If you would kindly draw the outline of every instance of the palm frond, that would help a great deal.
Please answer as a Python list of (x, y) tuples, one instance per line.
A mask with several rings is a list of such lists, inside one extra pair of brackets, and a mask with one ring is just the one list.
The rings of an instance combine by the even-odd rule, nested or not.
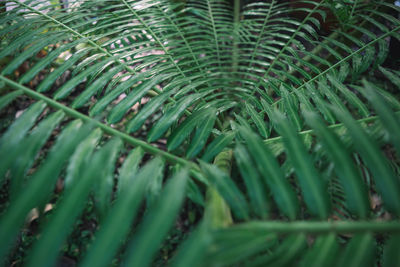
[[(385, 267), (398, 263), (395, 249), (399, 242), (400, 189), (399, 170), (400, 143), (399, 132), (399, 70), (386, 68), (384, 62), (390, 58), (390, 42), (400, 39), (399, 8), (388, 1), (245, 1), (205, 0), (201, 1), (133, 0), (68, 1), (16, 0), (0, 5), (0, 112), (2, 118), (0, 144), (0, 184), (5, 194), (0, 213), (0, 257), (5, 265), (16, 259), (13, 250), (18, 239), (29, 226), (25, 221), (31, 212), (38, 211), (39, 230), (32, 245), (19, 262), (31, 266), (53, 266), (88, 203), (92, 203), (96, 226), (86, 251), (77, 260), (84, 266), (132, 265), (151, 266), (179, 216), (185, 216), (181, 206), (191, 202), (202, 215), (187, 231), (188, 239), (171, 248), (165, 262), (175, 266), (227, 266), (243, 264), (247, 266), (333, 266), (338, 258), (341, 265), (366, 266), (381, 261)], [(50, 213), (45, 211), (48, 203), (55, 207)], [(382, 199), (383, 205), (374, 203), (374, 198)]]

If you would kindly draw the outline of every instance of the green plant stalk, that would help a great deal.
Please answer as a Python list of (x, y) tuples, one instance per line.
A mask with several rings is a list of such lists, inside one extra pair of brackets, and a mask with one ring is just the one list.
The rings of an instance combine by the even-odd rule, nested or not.
[[(206, 195), (205, 218), (210, 224), (211, 228), (222, 228), (227, 227), (233, 223), (231, 212), (229, 207), (223, 198), (215, 188), (210, 185), (207, 189)], [(217, 155), (213, 163), (223, 171), (230, 174), (231, 170), (231, 163), (233, 154), (232, 150), (224, 150)]]
[(220, 46), (219, 48), (218, 40), (218, 36), (216, 30), (214, 18), (212, 11), (211, 4), (210, 6), (210, 1), (207, 1), (208, 12), (210, 16), (212, 26), (213, 30), (214, 40), (215, 38), (215, 43), (217, 50), (217, 57), (219, 68), (220, 66), (221, 68)]
[[(389, 36), (394, 32), (396, 32), (400, 30), (400, 25), (392, 30), (378, 37), (364, 46), (353, 52), (333, 65), (314, 77), (306, 82), (300, 86), (288, 93), (290, 94), (294, 94), (296, 90), (297, 91), (305, 88), (306, 84), (308, 84), (316, 80), (320, 77), (326, 74), (331, 70), (339, 66), (339, 65), (353, 57), (356, 54), (360, 53), (365, 50), (368, 46), (372, 45), (385, 38)], [(282, 101), (282, 97), (272, 104), (272, 106), (275, 106)]]
[(61, 110), (66, 114), (70, 116), (81, 120), (88, 123), (91, 123), (95, 126), (100, 128), (103, 132), (120, 138), (129, 144), (140, 147), (145, 151), (153, 155), (158, 155), (164, 158), (169, 162), (175, 164), (180, 164), (184, 166), (188, 166), (193, 169), (198, 170), (199, 168), (197, 164), (164, 151), (145, 142), (141, 140), (119, 131), (92, 118), (81, 113), (58, 102), (29, 88), (15, 82), (7, 78), (0, 74), (0, 80), (8, 85), (13, 88), (21, 90), (27, 95), (37, 100), (41, 100), (50, 106), (56, 109)]
[[(364, 118), (357, 120), (356, 121), (361, 124), (362, 123), (368, 123), (373, 122), (378, 119), (379, 119), (379, 116), (369, 116), (371, 117)], [(279, 136), (277, 137), (269, 138), (262, 141), (266, 144), (269, 144), (277, 142), (281, 142), (283, 139), (283, 137)], [(335, 124), (327, 126), (328, 128), (335, 129), (339, 129), (343, 127), (344, 127), (343, 123), (337, 123), (339, 124)], [(311, 134), (315, 133), (314, 132), (314, 130), (310, 129), (311, 130), (306, 130), (298, 132), (299, 135), (301, 136)], [(400, 116), (400, 111), (398, 111), (394, 113), (398, 116)]]
[(283, 221), (256, 221), (253, 222), (234, 225), (233, 228), (244, 230), (258, 231), (262, 234), (281, 233), (306, 233), (310, 234), (331, 233), (358, 233), (363, 232), (386, 233), (400, 233), (400, 221), (389, 221), (385, 222), (379, 221), (323, 221), (316, 222), (308, 221), (282, 222)]
[(232, 71), (236, 73), (238, 68), (239, 54), (238, 41), (239, 43), (238, 36), (238, 31), (240, 20), (240, 0), (234, 0), (234, 31), (233, 36), (234, 34), (233, 45), (233, 54), (232, 67)]
[[(322, 44), (320, 44), (313, 49), (310, 53), (314, 55), (318, 54), (323, 48), (324, 47), (323, 44), (329, 44), (329, 39), (335, 39), (339, 36), (338, 32), (335, 31), (328, 36), (328, 38), (323, 41)], [(313, 58), (309, 55), (308, 55), (301, 59), (304, 60), (302, 61), (308, 62)], [(294, 74), (297, 70), (293, 69), (289, 72), (290, 75)], [(301, 67), (303, 65), (299, 62), (297, 62), (296, 65), (297, 67)], [(286, 75), (282, 81), (283, 83), (287, 81), (288, 79)]]
[[(343, 37), (338, 33), (340, 32), (336, 31), (332, 33), (328, 38), (333, 39), (337, 39), (335, 38)], [(321, 52), (322, 48), (321, 44), (315, 48), (319, 48), (320, 47), (321, 49), (313, 50), (310, 52), (314, 54)], [(361, 32), (357, 32), (357, 33), (352, 36), (360, 39), (362, 34)], [(364, 27), (367, 22), (366, 20), (365, 20), (358, 24), (359, 27)], [(356, 2), (358, 1), (355, 1), (355, 3), (353, 6), (351, 13), (350, 18), (353, 16), (353, 12), (355, 11)], [(343, 43), (349, 46), (351, 46), (351, 44), (349, 40), (347, 39), (345, 39)], [(331, 62), (331, 59), (334, 58), (332, 54), (331, 54), (326, 58), (325, 59), (330, 62)], [(343, 27), (341, 25), (339, 29), (342, 28), (342, 31), (346, 31), (348, 34), (348, 27)], [(310, 59), (308, 55), (307, 57), (303, 58), (308, 62), (311, 58)], [(374, 16), (374, 14), (375, 13), (371, 12), (367, 15), (370, 16)], [(321, 63), (317, 63), (316, 67), (317, 65), (318, 69), (321, 65)], [(325, 39), (323, 43), (325, 43), (326, 40)], [(341, 20), (338, 18), (337, 16), (338, 20)], [(292, 72), (289, 73), (293, 74)]]
[[(309, 18), (314, 12), (316, 10), (325, 2), (325, 0), (321, 0), (323, 1), (318, 2), (318, 4), (313, 8), (311, 12), (309, 12), (302, 22), (297, 28), (295, 32), (291, 35), (290, 39), (286, 42), (283, 48), (281, 49), (280, 50), (276, 57), (273, 59), (268, 68), (264, 74), (258, 81), (255, 87), (257, 88), (260, 86), (262, 79), (264, 79), (270, 72), (272, 68), (276, 63), (289, 45), (291, 45), (292, 41), (293, 41), (297, 34), (301, 29), (301, 25), (303, 25)], [(250, 94), (253, 95), (256, 91), (257, 90), (252, 90), (254, 91)]]
[[(339, 37), (340, 37), (339, 32), (337, 31), (335, 31), (329, 35), (323, 42), (314, 48), (310, 53), (315, 55), (318, 54), (322, 50), (324, 46), (323, 45), (329, 44), (329, 39), (335, 39)], [(308, 62), (313, 58), (309, 55), (308, 55), (301, 60)], [(293, 69), (289, 72), (289, 74), (293, 74), (297, 71), (294, 69)], [(286, 75), (282, 81), (282, 83), (286, 82), (288, 79)], [(359, 26), (362, 27), (364, 24), (365, 26), (366, 21), (362, 21)], [(301, 67), (301, 65), (299, 61), (298, 63), (297, 61), (296, 66)], [(329, 61), (329, 60), (332, 56), (332, 54), (325, 59)], [(372, 11), (369, 15), (369, 16), (373, 15)], [(320, 62), (316, 65), (320, 66)], [(281, 101), (280, 99), (277, 101)], [(367, 46), (369, 45), (368, 43)]]

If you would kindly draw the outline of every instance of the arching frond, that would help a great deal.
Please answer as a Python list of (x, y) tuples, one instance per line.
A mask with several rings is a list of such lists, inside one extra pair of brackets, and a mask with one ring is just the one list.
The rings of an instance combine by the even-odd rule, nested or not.
[[(359, 266), (396, 264), (400, 213), (400, 180), (399, 97), (400, 72), (384, 62), (399, 60), (391, 56), (393, 43), (400, 41), (399, 7), (387, 1), (308, 1), (142, 0), (56, 1), (34, 0), (14, 0), (0, 4), (0, 187), (0, 257), (5, 265), (16, 260), (15, 250), (29, 225), (30, 214), (37, 213), (39, 228), (17, 263), (30, 266), (53, 266), (59, 260), (60, 252), (66, 246), (87, 205), (92, 205), (93, 226), (90, 239), (75, 260), (85, 266), (131, 265), (136, 266), (156, 265), (154, 259), (176, 266), (227, 266), (243, 264), (247, 266), (334, 266), (338, 258), (340, 265)], [(184, 218), (186, 240), (169, 241), (172, 227), (182, 229), (180, 219)], [(158, 254), (163, 242), (174, 242), (164, 256)], [(185, 207), (192, 204), (199, 215), (195, 220)]]

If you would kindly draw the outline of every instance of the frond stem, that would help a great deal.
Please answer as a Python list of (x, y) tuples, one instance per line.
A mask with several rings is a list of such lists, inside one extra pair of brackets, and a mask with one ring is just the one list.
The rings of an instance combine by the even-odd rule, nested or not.
[(265, 27), (270, 17), (271, 13), (272, 10), (275, 3), (275, 0), (273, 0), (270, 4), (267, 15), (266, 16), (263, 23), (262, 28), (261, 30), (258, 38), (250, 59), (250, 63), (249, 68), (251, 68), (252, 67), (254, 58), (257, 50), (261, 42), (262, 37), (265, 29)]
[[(380, 117), (378, 116), (369, 116), (371, 117), (363, 118), (355, 121), (361, 124), (362, 123), (367, 123), (372, 122), (378, 119)], [(278, 137), (269, 138), (264, 140), (263, 142), (266, 144), (269, 144), (282, 141), (283, 137), (282, 136), (278, 136)], [(344, 124), (342, 123), (337, 123), (339, 124), (335, 124), (327, 126), (327, 127), (331, 129), (335, 129), (339, 128), (344, 127)], [(314, 130), (310, 129), (311, 130), (307, 130), (298, 132), (299, 135), (301, 136), (311, 134), (315, 133), (314, 132)], [(400, 116), (400, 111), (398, 111), (394, 113), (398, 116)]]
[[(277, 61), (279, 59), (286, 49), (292, 42), (297, 35), (299, 31), (300, 31), (302, 27), (307, 21), (312, 14), (314, 14), (314, 11), (318, 9), (325, 1), (326, 0), (323, 0), (319, 2), (318, 3), (307, 15), (303, 20), (296, 30), (291, 36), (289, 40), (285, 43), (284, 47), (281, 49), (280, 50), (277, 56), (273, 59), (264, 75), (263, 74), (263, 78), (260, 78), (256, 86), (257, 88), (260, 86), (262, 79), (268, 75), (273, 67)], [(255, 92), (255, 89), (252, 93), (252, 96)]]
[(234, 22), (233, 36), (234, 36), (233, 40), (233, 44), (232, 55), (233, 53), (232, 59), (233, 57), (232, 64), (232, 70), (233, 72), (237, 72), (239, 56), (239, 50), (238, 41), (239, 43), (238, 36), (238, 31), (240, 20), (240, 0), (235, 0), (234, 3), (234, 19), (233, 24)]
[(217, 55), (218, 65), (221, 67), (220, 55), (219, 50), (218, 37), (217, 35), (215, 23), (211, 7), (210, 2), (211, 1), (207, 0), (208, 14), (209, 12), (210, 19), (212, 24), (214, 37), (217, 50)]
[(309, 234), (324, 233), (360, 233), (364, 232), (383, 233), (400, 233), (400, 221), (387, 221), (385, 222), (379, 221), (322, 221), (318, 222), (304, 221), (289, 222), (275, 221), (264, 222), (258, 221), (239, 224), (231, 227), (231, 229), (250, 230), (260, 232), (260, 234), (270, 234), (274, 232), (277, 233), (300, 233), (300, 232)]
[[(384, 34), (370, 42), (365, 45), (357, 50), (353, 52), (333, 65), (314, 77), (292, 91), (288, 94), (292, 94), (295, 93), (295, 90), (299, 90), (305, 88), (306, 84), (310, 83), (314, 81), (331, 70), (339, 66), (339, 65), (353, 57), (354, 55), (359, 53), (366, 49), (369, 46), (374, 44), (382, 39), (386, 38), (387, 37), (392, 34), (392, 33), (400, 30), (400, 25), (392, 30)], [(273, 106), (277, 105), (281, 100), (282, 102), (282, 98), (280, 98), (272, 104)]]
[(271, 221), (266, 222), (264, 221), (256, 221), (254, 222), (244, 223), (235, 225), (230, 229), (235, 229), (256, 231), (261, 234), (280, 233), (306, 233), (310, 234), (319, 233), (360, 233), (364, 232), (385, 233), (400, 233), (400, 222), (398, 221), (341, 221), (297, 221), (293, 222)]
[(153, 155), (158, 155), (164, 158), (169, 162), (175, 164), (179, 164), (184, 166), (188, 166), (194, 169), (198, 170), (199, 168), (195, 163), (179, 157), (162, 150), (143, 141), (135, 138), (129, 135), (119, 131), (101, 122), (81, 113), (58, 102), (48, 97), (33, 90), (15, 82), (9, 79), (2, 75), (0, 75), (0, 79), (13, 88), (22, 91), (27, 95), (37, 100), (42, 100), (50, 106), (56, 109), (61, 110), (66, 114), (70, 116), (92, 124), (100, 128), (103, 132), (120, 138), (129, 144), (140, 147), (145, 151)]

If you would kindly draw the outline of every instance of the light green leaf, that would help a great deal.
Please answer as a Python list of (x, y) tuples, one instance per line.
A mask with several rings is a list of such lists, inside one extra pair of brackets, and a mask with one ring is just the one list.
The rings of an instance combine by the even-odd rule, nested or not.
[(201, 159), (206, 162), (209, 162), (219, 153), (229, 144), (231, 143), (235, 135), (235, 134), (231, 132), (227, 132), (229, 133), (219, 135), (219, 136), (212, 141), (207, 147)]
[(242, 193), (228, 175), (224, 172), (214, 165), (207, 164), (200, 161), (201, 167), (211, 184), (213, 184), (218, 191), (221, 195), (226, 201), (232, 209), (236, 216), (241, 219), (245, 219), (249, 218), (248, 210), (248, 205), (243, 194)]
[(367, 191), (358, 172), (350, 155), (345, 145), (340, 140), (333, 131), (330, 131), (315, 113), (306, 112), (304, 115), (308, 124), (312, 127), (319, 138), (324, 147), (326, 152), (335, 164), (335, 171), (339, 177), (342, 185), (346, 194), (346, 201), (350, 210), (362, 218), (366, 218), (369, 211), (369, 204)]
[(347, 245), (345, 250), (342, 256), (338, 262), (338, 266), (362, 267), (374, 266), (375, 250), (375, 241), (373, 235), (370, 233), (362, 233), (364, 234), (359, 234), (353, 237), (351, 241)]
[(126, 256), (123, 262), (123, 266), (150, 266), (150, 265), (155, 254), (173, 223), (185, 196), (185, 190), (188, 174), (186, 170), (183, 170), (178, 173), (168, 181), (156, 204), (143, 220), (142, 223), (137, 230), (137, 234), (128, 247)]
[[(102, 224), (102, 227), (96, 235), (94, 242), (82, 262), (82, 266), (109, 266), (114, 256), (123, 242), (125, 237), (129, 231), (139, 209), (146, 191), (145, 189), (147, 185), (153, 178), (155, 173), (161, 172), (159, 171), (163, 169), (163, 162), (160, 158), (156, 158), (145, 165), (132, 180), (129, 187), (122, 190), (118, 198), (105, 219)], [(136, 170), (133, 166), (132, 171)], [(150, 242), (153, 240), (146, 240)]]
[(244, 146), (238, 144), (234, 150), (235, 156), (236, 161), (245, 183), (248, 195), (249, 195), (251, 205), (254, 213), (261, 217), (262, 219), (266, 219), (268, 215), (269, 205), (265, 190), (263, 190), (263, 186), (259, 175), (256, 169), (253, 169), (254, 163), (250, 156), (247, 152)]
[(213, 108), (209, 108), (207, 114), (206, 113), (206, 118), (199, 122), (194, 136), (192, 140), (191, 140), (188, 148), (186, 152), (186, 155), (188, 159), (195, 157), (202, 149), (204, 147), (214, 125), (216, 118), (216, 110)]
[(313, 162), (304, 145), (302, 140), (294, 130), (293, 126), (288, 121), (282, 114), (275, 112), (273, 119), (278, 127), (278, 130), (283, 137), (287, 155), (290, 160), (291, 160), (300, 183), (304, 200), (308, 208), (313, 215), (316, 215), (321, 218), (326, 218), (330, 212), (330, 203), (326, 193), (326, 186), (318, 172), (315, 168)]
[(299, 208), (296, 196), (293, 190), (284, 176), (278, 162), (270, 151), (257, 136), (248, 129), (244, 127), (240, 127), (240, 133), (246, 143), (251, 156), (256, 164), (256, 167), (264, 182), (269, 188), (276, 203), (283, 213), (291, 219), (295, 219), (297, 216)]
[(157, 123), (155, 126), (153, 126), (149, 133), (147, 138), (149, 142), (153, 142), (160, 138), (171, 125), (180, 117), (187, 107), (189, 107), (193, 102), (194, 101), (201, 97), (200, 96), (199, 94), (194, 94), (184, 98), (184, 99), (175, 104), (175, 106), (170, 108)]
[(349, 135), (351, 136), (355, 147), (365, 161), (366, 164), (369, 168), (372, 174), (378, 191), (381, 195), (385, 206), (390, 210), (394, 212), (398, 215), (400, 215), (400, 181), (392, 171), (385, 157), (380, 150), (378, 145), (359, 125), (352, 117), (349, 113), (332, 108), (348, 130)]
[(184, 120), (184, 122), (179, 125), (172, 133), (168, 139), (167, 144), (168, 151), (169, 150), (173, 150), (177, 148), (190, 134), (196, 126), (206, 118), (210, 116), (214, 117), (215, 119), (215, 109), (203, 109), (195, 112)]

